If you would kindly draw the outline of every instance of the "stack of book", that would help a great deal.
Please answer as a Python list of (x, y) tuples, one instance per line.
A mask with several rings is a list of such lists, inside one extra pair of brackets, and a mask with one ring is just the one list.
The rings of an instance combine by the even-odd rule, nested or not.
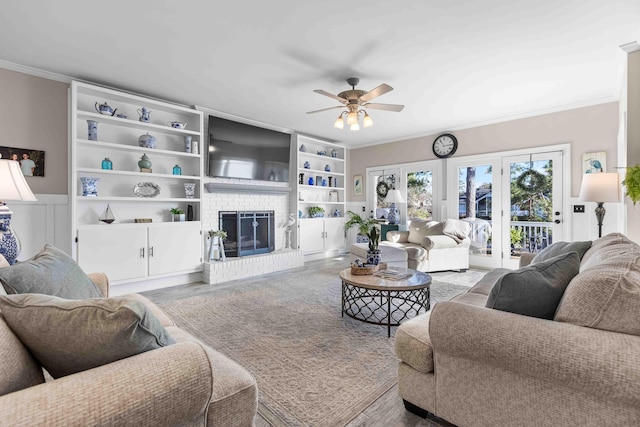
[(390, 280), (402, 280), (411, 277), (413, 274), (410, 272), (400, 270), (384, 269), (386, 270), (381, 270), (373, 274), (376, 275), (375, 276)]

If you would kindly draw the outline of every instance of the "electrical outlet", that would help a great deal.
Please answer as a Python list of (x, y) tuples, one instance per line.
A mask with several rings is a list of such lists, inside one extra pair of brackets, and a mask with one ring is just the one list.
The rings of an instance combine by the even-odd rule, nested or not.
[(584, 213), (585, 211), (585, 205), (574, 205), (573, 208), (573, 212), (576, 213)]

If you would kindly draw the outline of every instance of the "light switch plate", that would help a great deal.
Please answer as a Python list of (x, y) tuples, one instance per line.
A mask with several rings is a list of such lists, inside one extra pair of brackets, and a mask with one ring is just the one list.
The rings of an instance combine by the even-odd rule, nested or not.
[(584, 213), (585, 211), (585, 205), (574, 205), (573, 208), (573, 212), (576, 213)]

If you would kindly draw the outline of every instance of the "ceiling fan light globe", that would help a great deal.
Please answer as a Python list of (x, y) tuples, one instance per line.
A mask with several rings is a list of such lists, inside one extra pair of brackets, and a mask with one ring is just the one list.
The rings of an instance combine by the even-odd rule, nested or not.
[(348, 113), (347, 118), (347, 124), (352, 125), (359, 123), (358, 122), (358, 116), (356, 112), (352, 111)]
[(359, 131), (360, 129), (359, 124), (356, 122), (355, 124), (351, 124), (349, 130), (352, 131)]
[(334, 123), (334, 128), (340, 129), (344, 129), (344, 121), (342, 117), (342, 115), (340, 115), (336, 120)]
[(371, 117), (365, 112), (364, 114), (363, 123), (363, 127), (366, 128), (370, 127), (373, 125), (373, 121)]

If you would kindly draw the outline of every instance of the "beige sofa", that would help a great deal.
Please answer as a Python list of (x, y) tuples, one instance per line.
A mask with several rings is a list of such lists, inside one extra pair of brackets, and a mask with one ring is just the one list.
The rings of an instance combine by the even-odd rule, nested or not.
[[(257, 410), (257, 386), (254, 377), (238, 364), (199, 341), (180, 328), (151, 301), (141, 295), (133, 294), (126, 297), (144, 303), (172, 336), (176, 343), (91, 369), (55, 379), (45, 380), (41, 366), (15, 335), (0, 314), (0, 354), (4, 367), (0, 368), (0, 387), (6, 394), (0, 396), (0, 425), (22, 426), (51, 425), (60, 426), (72, 425), (157, 426), (164, 425), (203, 426), (251, 426)], [(90, 278), (104, 295), (108, 296), (108, 280), (104, 274), (89, 274)]]
[(568, 283), (551, 321), (484, 307), (494, 283), (505, 271), (492, 271), (473, 288), (449, 301), (437, 303), (431, 311), (408, 321), (399, 327), (396, 336), (396, 351), (399, 358), (399, 393), (409, 410), (423, 414), (427, 411), (458, 426), (623, 426), (640, 425), (640, 247), (621, 234), (613, 233), (595, 241), (579, 263), (579, 273)]
[(441, 222), (412, 219), (408, 231), (389, 231), (386, 236), (387, 240), (380, 243), (380, 247), (396, 248), (407, 252), (407, 267), (413, 269), (425, 272), (431, 272), (449, 270), (466, 271), (469, 267), (469, 251), (470, 241), (469, 237), (470, 227), (468, 223), (459, 220), (449, 219)]

